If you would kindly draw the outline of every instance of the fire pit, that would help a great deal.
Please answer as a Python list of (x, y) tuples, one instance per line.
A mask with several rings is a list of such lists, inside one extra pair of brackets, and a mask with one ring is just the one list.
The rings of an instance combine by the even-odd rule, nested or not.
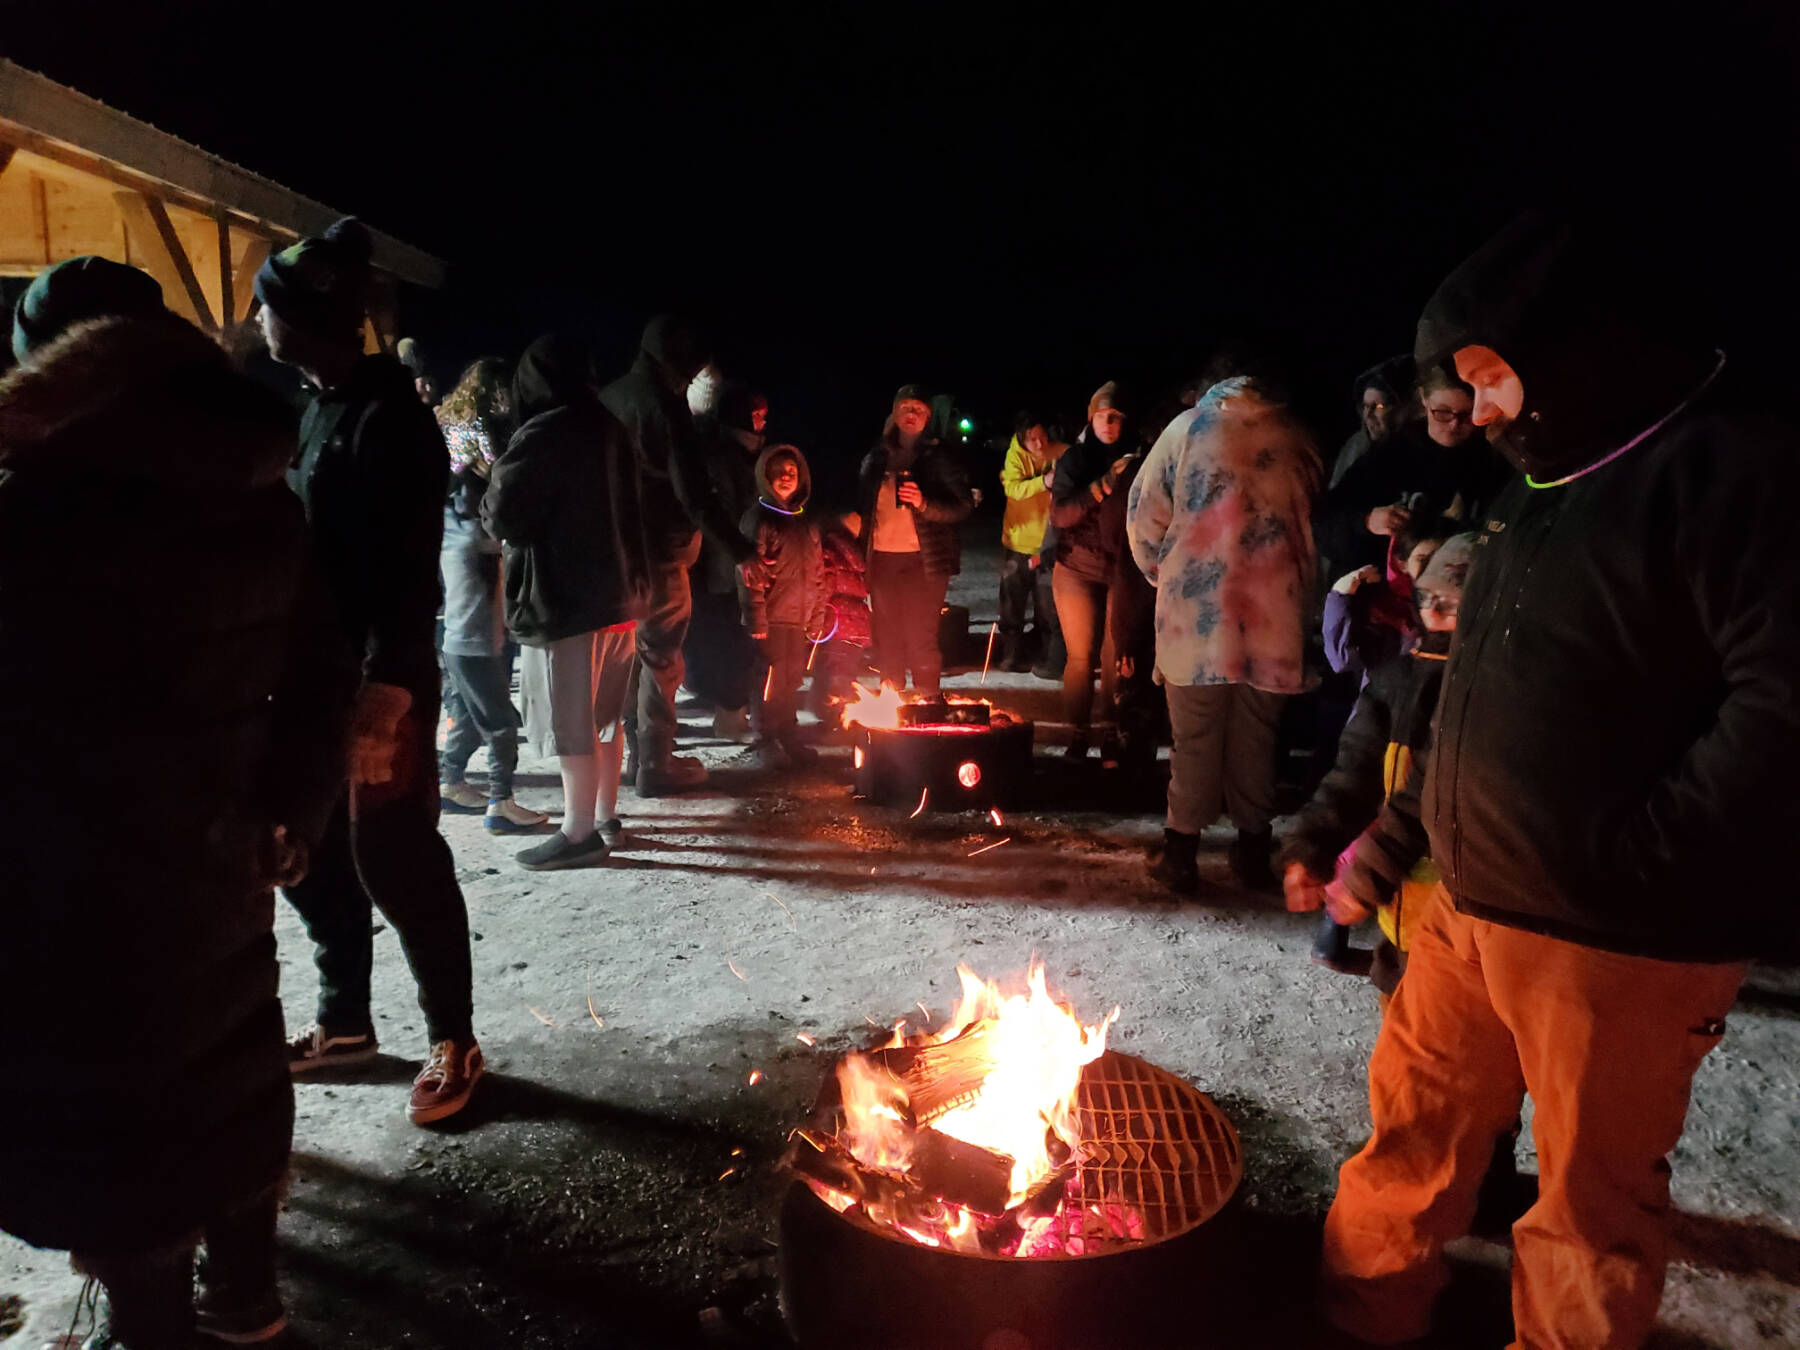
[(882, 1049), (841, 1059), (788, 1156), (800, 1178), (790, 1190), (781, 1216), (781, 1304), (800, 1346), (889, 1350), (1062, 1350), (1214, 1344), (1190, 1315), (1196, 1295), (1215, 1288), (1228, 1297), (1235, 1237), (1226, 1214), (1243, 1173), (1237, 1132), (1211, 1099), (1150, 1063), (1104, 1048), (1108, 1020), (1085, 1028), (1045, 992), (1042, 969), (1033, 967), (1030, 997), (1005, 998), (964, 971), (964, 998), (950, 1024), (936, 1034), (896, 1035)]
[(890, 805), (919, 805), (922, 810), (958, 810), (1011, 804), (1030, 777), (1032, 759), (1033, 725), (981, 702), (948, 698), (907, 702), (890, 687), (873, 696), (859, 686), (845, 712), (845, 722), (853, 734), (854, 795)]

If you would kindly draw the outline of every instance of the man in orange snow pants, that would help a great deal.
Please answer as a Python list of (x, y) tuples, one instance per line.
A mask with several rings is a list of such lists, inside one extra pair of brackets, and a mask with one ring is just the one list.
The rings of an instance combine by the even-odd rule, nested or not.
[(1683, 335), (1663, 289), (1631, 266), (1622, 239), (1587, 226), (1527, 216), (1482, 248), (1441, 285), (1419, 325), (1418, 368), (1446, 362), (1476, 390), (1474, 419), (1521, 472), (1481, 521), (1423, 785), (1422, 814), (1444, 885), (1378, 1036), (1370, 1067), (1372, 1138), (1344, 1167), (1325, 1231), (1323, 1313), (1349, 1344), (1402, 1345), (1427, 1333), (1443, 1273), (1442, 1246), (1468, 1230), (1494, 1143), (1531, 1093), (1540, 1170), (1538, 1202), (1513, 1227), (1514, 1350), (1633, 1350), (1653, 1329), (1665, 1275), (1670, 1155), (1681, 1134), (1694, 1070), (1720, 1038), (1747, 964), (1775, 930), (1776, 850), (1800, 830), (1791, 766), (1800, 761), (1800, 555), (1785, 517), (1800, 479), (1791, 437), (1739, 411), (1723, 353)]

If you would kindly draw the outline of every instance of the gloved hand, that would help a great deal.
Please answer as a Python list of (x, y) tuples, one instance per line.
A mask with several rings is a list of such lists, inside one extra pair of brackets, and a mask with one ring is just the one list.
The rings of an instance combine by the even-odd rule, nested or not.
[(1355, 926), (1370, 917), (1372, 909), (1354, 896), (1344, 883), (1340, 874), (1324, 887), (1325, 908), (1335, 922), (1345, 926)]
[(1320, 881), (1299, 860), (1287, 864), (1283, 874), (1283, 887), (1286, 906), (1290, 912), (1301, 913), (1315, 912), (1324, 907), (1326, 902), (1326, 883)]
[(354, 785), (379, 785), (392, 781), (398, 745), (399, 725), (412, 706), (412, 694), (401, 687), (379, 683), (365, 683), (358, 692), (352, 716), (349, 738), (349, 778)]

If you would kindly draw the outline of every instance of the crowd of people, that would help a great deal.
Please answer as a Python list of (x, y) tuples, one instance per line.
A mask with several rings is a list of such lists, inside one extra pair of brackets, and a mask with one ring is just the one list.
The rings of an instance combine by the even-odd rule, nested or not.
[[(352, 220), (270, 256), (254, 284), (269, 353), (307, 381), (298, 421), (129, 266), (82, 257), (40, 274), (14, 314), (15, 371), (0, 382), (0, 713), (18, 760), (0, 853), (9, 888), (0, 1009), (12, 1028), (0, 1072), (34, 1089), (34, 1111), (0, 1113), (0, 1228), (72, 1257), (110, 1295), (112, 1344), (159, 1350), (198, 1334), (242, 1344), (280, 1331), (273, 1234), (294, 1116), (290, 1080), (374, 1057), (372, 911), (393, 926), (417, 985), (427, 1042), (407, 1111), (421, 1125), (464, 1111), (485, 1069), (474, 1027), (468, 917), (439, 813), (478, 813), (490, 831), (533, 835), (517, 862), (531, 871), (601, 865), (626, 830), (619, 802), (702, 787), (706, 767), (676, 751), (682, 690), (768, 768), (804, 768), (818, 755), (799, 718), (804, 686), (827, 727), (860, 680), (935, 699), (943, 691), (942, 613), (978, 492), (923, 387), (899, 387), (843, 513), (821, 510), (805, 453), (770, 437), (767, 399), (718, 371), (701, 333), (670, 315), (651, 320), (630, 368), (610, 379), (582, 340), (546, 334), (514, 360), (478, 359), (440, 401), (424, 372), (363, 348), (369, 236)], [(1352, 390), (1359, 429), (1328, 464), (1279, 369), (1253, 356), (1221, 355), (1169, 416), (1148, 417), (1118, 381), (1100, 385), (1072, 437), (1052, 415), (1020, 413), (1002, 467), (999, 664), (1059, 682), (1070, 755), (1143, 776), (1170, 743), (1165, 838), (1151, 875), (1181, 895), (1201, 894), (1203, 834), (1228, 815), (1232, 874), (1320, 917), (1314, 960), (1373, 980), (1384, 1020), (1370, 1069), (1373, 1137), (1345, 1167), (1325, 1231), (1325, 1311), (1343, 1344), (1401, 1344), (1426, 1332), (1444, 1249), (1510, 1181), (1524, 1093), (1536, 1099), (1537, 1199), (1513, 1226), (1518, 1345), (1635, 1347), (1654, 1321), (1665, 1252), (1668, 1166), (1695, 1068), (1720, 1035), (1747, 962), (1770, 937), (1765, 841), (1798, 822), (1783, 780), (1800, 744), (1800, 569), (1777, 512), (1795, 484), (1789, 439), (1737, 411), (1720, 354), (1663, 324), (1593, 238), (1532, 218), (1485, 247), (1439, 288), (1409, 353), (1371, 367)], [(1276, 850), (1275, 748), (1288, 701), (1314, 688), (1322, 664), (1338, 696), (1319, 700), (1332, 762)], [(271, 928), (276, 887), (306, 925), (320, 977), (315, 1020), (284, 1036)], [(559, 768), (560, 820), (514, 799), (521, 737)], [(491, 767), (480, 790), (466, 776), (483, 745)], [(43, 814), (42, 796), (101, 809)], [(108, 999), (59, 998), (76, 978)]]

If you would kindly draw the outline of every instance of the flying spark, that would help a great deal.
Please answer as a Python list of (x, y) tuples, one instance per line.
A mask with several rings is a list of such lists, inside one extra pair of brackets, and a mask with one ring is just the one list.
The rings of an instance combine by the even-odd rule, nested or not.
[(593, 1004), (591, 992), (591, 966), (587, 972), (587, 1007), (591, 1017), (597, 1027), (604, 1030), (605, 1022), (597, 1013)]
[(966, 856), (972, 857), (996, 849), (1010, 842), (1010, 837), (1008, 837), (973, 851)]
[(747, 982), (747, 978), (732, 960), (728, 959), (727, 964), (732, 973), (741, 981)]
[(816, 1046), (816, 1040), (813, 1036), (803, 1031), (796, 1034), (796, 1039), (801, 1043), (809, 1047)]
[(752, 1070), (748, 1077), (747, 1081), (748, 1085), (754, 1087), (762, 1081), (763, 1075), (760, 1070)]
[(909, 819), (918, 817), (926, 808), (930, 788), (926, 787), (922, 789), (920, 801), (918, 805), (909, 817)]
[(726, 1179), (737, 1172), (737, 1167), (731, 1167), (722, 1172), (716, 1180), (721, 1181)]
[(990, 635), (988, 640), (980, 684), (984, 685), (987, 677), (997, 632), (997, 620), (990, 628)]
[(534, 1017), (547, 1027), (556, 1027), (557, 1023), (551, 1018), (539, 1010), (535, 1007), (528, 1005), (528, 1009)]
[(1003, 826), (1003, 818), (1001, 813), (998, 808), (992, 808), (988, 814), (992, 822), (997, 828)]

